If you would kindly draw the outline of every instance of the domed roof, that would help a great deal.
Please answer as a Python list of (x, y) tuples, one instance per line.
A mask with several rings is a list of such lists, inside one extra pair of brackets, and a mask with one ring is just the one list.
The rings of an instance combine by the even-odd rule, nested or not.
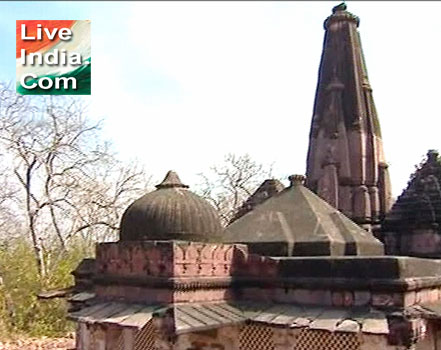
[(156, 190), (145, 195), (134, 202), (126, 209), (121, 221), (120, 240), (124, 241), (137, 240), (168, 240), (172, 239), (190, 241), (219, 241), (222, 230), (219, 217), (216, 211), (207, 201), (188, 190), (188, 186), (183, 184), (175, 172), (169, 171), (163, 181), (158, 185)]

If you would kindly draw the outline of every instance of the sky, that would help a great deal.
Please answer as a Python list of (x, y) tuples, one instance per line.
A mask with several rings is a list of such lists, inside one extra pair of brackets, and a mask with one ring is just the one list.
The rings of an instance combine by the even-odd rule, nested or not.
[[(92, 96), (84, 98), (90, 106), (90, 118), (103, 121), (103, 137), (110, 140), (121, 158), (126, 160), (137, 159), (155, 179), (160, 180), (168, 169), (176, 170), (185, 183), (195, 187), (199, 180), (198, 174), (221, 162), (227, 153), (248, 154), (259, 163), (273, 164), (273, 174), (278, 177), (305, 173), (309, 131), (324, 33), (323, 22), (338, 1), (246, 2), (233, 1), (157, 2), (102, 1), (96, 2), (75, 1), (2, 2), (0, 14), (0, 81), (15, 81), (15, 20), (57, 19), (92, 20)], [(410, 175), (429, 149), (441, 149), (441, 111), (439, 107), (441, 74), (441, 28), (439, 24), (441, 2), (391, 2), (347, 1), (348, 10), (361, 18), (359, 29), (371, 84), (382, 130), (386, 159), (390, 166), (393, 196), (398, 196), (406, 185)]]

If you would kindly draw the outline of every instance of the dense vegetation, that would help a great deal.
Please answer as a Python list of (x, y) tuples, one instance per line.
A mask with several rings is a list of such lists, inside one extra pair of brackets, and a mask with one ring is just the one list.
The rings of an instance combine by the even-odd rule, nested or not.
[(5, 338), (13, 335), (18, 336), (26, 334), (28, 336), (61, 336), (72, 329), (72, 324), (66, 320), (66, 312), (67, 304), (63, 299), (37, 300), (37, 294), (42, 291), (72, 285), (73, 281), (70, 273), (85, 256), (92, 256), (93, 252), (90, 246), (86, 246), (80, 242), (72, 243), (67, 252), (54, 248), (47, 257), (48, 264), (47, 269), (47, 278), (42, 279), (39, 275), (31, 244), (23, 240), (11, 241), (9, 246), (0, 247), (0, 265), (2, 269), (2, 277), (3, 283), (0, 287), (0, 338)]

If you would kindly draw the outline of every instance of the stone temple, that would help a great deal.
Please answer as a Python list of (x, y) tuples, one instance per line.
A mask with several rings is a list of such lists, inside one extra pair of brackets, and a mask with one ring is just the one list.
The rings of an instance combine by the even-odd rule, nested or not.
[(430, 258), (441, 258), (441, 189), (440, 185), (441, 181), (441, 164), (438, 152), (429, 149), (426, 159), (412, 176), (407, 187), (399, 197), (387, 215), (382, 226), (382, 235), (388, 254), (399, 255), (407, 255)]
[(436, 151), (429, 152), (427, 159), (412, 177), (408, 187), (392, 207), (388, 170), (382, 148), (380, 128), (366, 71), (358, 30), (359, 21), (343, 4), (335, 7), (325, 22), (326, 31), (310, 137), (306, 184), (303, 175), (292, 175), (286, 188), (276, 180), (266, 180), (242, 207), (229, 225), (224, 229), (215, 210), (183, 184), (175, 172), (170, 171), (154, 192), (148, 193), (129, 206), (122, 217), (119, 242), (97, 244), (95, 259), (85, 259), (74, 272), (75, 284), (71, 289), (69, 318), (76, 322), (76, 350), (405, 350), (441, 350), (441, 261), (434, 259), (440, 256), (439, 224), (441, 219), (440, 165)]
[(359, 24), (359, 18), (345, 10), (345, 5), (334, 8), (334, 13), (325, 22), (326, 33), (321, 61), (310, 134), (310, 141), (307, 159), (307, 174), (308, 187), (357, 223), (368, 229), (378, 226), (391, 206), (391, 193), (388, 169), (383, 150), (380, 126), (367, 73), (366, 65), (357, 28)]

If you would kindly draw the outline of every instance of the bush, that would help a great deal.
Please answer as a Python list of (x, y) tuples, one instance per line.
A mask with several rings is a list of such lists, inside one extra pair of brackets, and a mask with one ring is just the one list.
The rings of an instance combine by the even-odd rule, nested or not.
[(91, 256), (92, 249), (81, 242), (74, 243), (67, 252), (63, 252), (56, 248), (45, 255), (48, 269), (47, 277), (44, 281), (39, 277), (33, 249), (31, 245), (23, 241), (16, 241), (7, 248), (0, 248), (0, 274), (4, 282), (0, 287), (0, 337), (25, 334), (29, 336), (61, 336), (72, 330), (73, 325), (70, 321), (66, 320), (67, 304), (64, 299), (38, 300), (37, 294), (44, 290), (67, 287), (73, 285), (73, 277), (71, 273), (85, 256)]

